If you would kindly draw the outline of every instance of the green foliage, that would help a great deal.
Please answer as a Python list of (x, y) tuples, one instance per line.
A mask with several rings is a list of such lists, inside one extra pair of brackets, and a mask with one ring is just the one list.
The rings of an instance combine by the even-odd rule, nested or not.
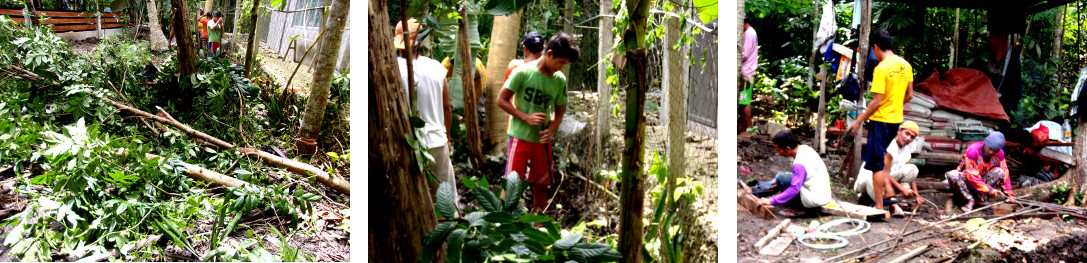
[(497, 16), (503, 16), (511, 14), (521, 10), (523, 8), (533, 2), (526, 0), (487, 0), (483, 7), (486, 11), (489, 14)]
[(1053, 199), (1055, 203), (1062, 204), (1066, 202), (1069, 195), (1069, 191), (1071, 191), (1072, 187), (1066, 184), (1056, 185), (1052, 186), (1050, 192)]
[(667, 159), (653, 151), (653, 163), (649, 169), (648, 175), (654, 176), (658, 183), (651, 191), (650, 207), (655, 208), (646, 212), (652, 212), (651, 220), (647, 225), (648, 229), (644, 237), (646, 254), (646, 261), (668, 258), (668, 262), (684, 262), (683, 257), (682, 245), (677, 238), (683, 228), (681, 210), (688, 208), (702, 192), (702, 184), (690, 178), (682, 177), (674, 178), (676, 189), (667, 189), (668, 172)]
[[(470, 188), (484, 210), (469, 213), (461, 219), (453, 207), (452, 187), (446, 182), (440, 184), (437, 194), (437, 210), (440, 218), (451, 220), (440, 223), (424, 237), (423, 250), (420, 256), (422, 262), (430, 262), (444, 243), (447, 248), (446, 262), (530, 262), (539, 261), (562, 262), (614, 262), (621, 258), (611, 245), (598, 243), (584, 242), (580, 233), (563, 235), (551, 217), (537, 215), (527, 215), (520, 193), (526, 189), (528, 184), (518, 179), (517, 173), (511, 173), (502, 187), (507, 194), (505, 199), (497, 197), (499, 193), (473, 181), (466, 181), (465, 186)], [(530, 226), (534, 223), (542, 223), (544, 229), (538, 229)]]
[(757, 73), (755, 88), (756, 94), (770, 94), (774, 95), (774, 100), (768, 104), (756, 103), (752, 105), (753, 113), (760, 116), (770, 116), (775, 122), (787, 124), (792, 127), (804, 127), (811, 126), (812, 113), (816, 111), (818, 106), (818, 89), (814, 87), (808, 87), (806, 81), (808, 72), (807, 61), (800, 56), (796, 56), (765, 64), (759, 63), (782, 73), (772, 77), (763, 71)]

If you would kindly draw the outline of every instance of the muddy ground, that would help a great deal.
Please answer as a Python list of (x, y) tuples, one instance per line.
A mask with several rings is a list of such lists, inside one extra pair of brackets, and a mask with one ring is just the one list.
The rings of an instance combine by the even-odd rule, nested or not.
[[(604, 191), (619, 195), (618, 183), (601, 175), (600, 170), (616, 170), (623, 150), (623, 115), (610, 117), (610, 140), (602, 147), (594, 146), (597, 94), (591, 91), (570, 91), (566, 115), (586, 124), (584, 130), (573, 135), (556, 137), (555, 150), (556, 163), (555, 182), (550, 192), (551, 198), (546, 214), (561, 221), (563, 228), (571, 228), (582, 222), (589, 222), (588, 229), (596, 236), (617, 238), (620, 206), (618, 200)], [(719, 230), (717, 219), (717, 147), (715, 138), (687, 132), (685, 145), (686, 175), (702, 183), (702, 194), (688, 207), (681, 212), (684, 258), (686, 262), (717, 262), (717, 242)], [(660, 111), (658, 107), (648, 106), (646, 113), (647, 119), (644, 170), (651, 164), (654, 149), (664, 155), (667, 128), (659, 121)], [(504, 148), (501, 153), (490, 156), (483, 168), (471, 168), (463, 163), (454, 163), (456, 173), (459, 179), (465, 176), (485, 177), (493, 184), (499, 180), (504, 172), (505, 163)], [(650, 190), (659, 183), (652, 176), (647, 176), (645, 184), (646, 213), (652, 210)], [(471, 192), (461, 187), (459, 191), (462, 201), (467, 203), (470, 211), (479, 207), (478, 202), (473, 200)], [(606, 164), (605, 168), (592, 168), (593, 154), (602, 154)], [(660, 105), (660, 96), (649, 95), (647, 104)], [(525, 203), (530, 204), (533, 197), (527, 193)], [(622, 98), (616, 98), (616, 102), (623, 102)]]
[[(888, 262), (926, 244), (930, 247), (919, 255), (911, 258), (906, 262), (938, 262), (957, 254), (956, 262), (1002, 262), (1009, 259), (1018, 262), (1078, 262), (1087, 259), (1087, 253), (1081, 253), (1082, 240), (1087, 240), (1087, 228), (1082, 221), (1059, 216), (1048, 218), (1028, 218), (1000, 220), (983, 229), (972, 232), (963, 231), (947, 232), (963, 225), (966, 220), (952, 220), (905, 237), (895, 249), (889, 249), (890, 244), (883, 244), (856, 255), (834, 260), (856, 259), (862, 262)], [(739, 206), (737, 213), (737, 225), (741, 226), (736, 234), (738, 262), (791, 262), (811, 260), (824, 260), (929, 226), (953, 215), (945, 210), (946, 203), (952, 198), (949, 192), (923, 188), (920, 192), (930, 203), (917, 207), (904, 207), (905, 212), (917, 211), (914, 215), (901, 218), (871, 219), (871, 229), (862, 235), (847, 237), (849, 244), (843, 248), (823, 250), (806, 247), (794, 239), (781, 255), (762, 255), (752, 249), (755, 243), (786, 217), (779, 216), (778, 220), (767, 220), (759, 218)], [(750, 174), (738, 173), (738, 179), (746, 181), (750, 179), (769, 180), (778, 172), (788, 170), (792, 161), (776, 154), (767, 134), (749, 138), (739, 138), (738, 143), (738, 165), (749, 168)], [(843, 175), (839, 170), (844, 154), (837, 152), (824, 156), (824, 161), (831, 172), (833, 195), (836, 200), (856, 203), (859, 199), (852, 190), (854, 176)], [(918, 181), (943, 181), (942, 173), (955, 167), (922, 166)], [(844, 217), (825, 214), (792, 219), (792, 225), (806, 229), (812, 221), (824, 223)], [(993, 211), (989, 209), (968, 215), (993, 218)], [(983, 241), (976, 248), (967, 248), (978, 241)], [(1032, 207), (1021, 206), (1018, 211), (1028, 210)], [(846, 226), (839, 226), (836, 230), (847, 230)]]

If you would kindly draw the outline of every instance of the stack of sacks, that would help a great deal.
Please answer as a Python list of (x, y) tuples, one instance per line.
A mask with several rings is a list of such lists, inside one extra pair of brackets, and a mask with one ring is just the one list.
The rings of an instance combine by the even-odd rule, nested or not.
[(933, 122), (930, 118), (932, 111), (936, 104), (932, 99), (925, 95), (918, 93), (914, 93), (914, 97), (908, 102), (903, 105), (904, 119), (913, 121), (918, 124), (920, 133), (923, 134), (931, 134), (933, 126)]

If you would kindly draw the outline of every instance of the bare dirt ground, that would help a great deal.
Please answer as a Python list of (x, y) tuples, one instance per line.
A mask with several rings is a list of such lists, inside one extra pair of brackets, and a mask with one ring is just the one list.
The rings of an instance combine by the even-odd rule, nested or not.
[[(916, 207), (905, 207), (906, 212), (916, 211), (915, 215), (902, 218), (870, 219), (871, 229), (861, 235), (846, 237), (849, 243), (844, 248), (824, 250), (807, 247), (794, 239), (781, 255), (762, 255), (753, 249), (754, 244), (772, 228), (785, 219), (779, 215), (778, 220), (764, 220), (740, 207), (737, 212), (737, 225), (741, 226), (736, 234), (737, 242), (737, 258), (739, 262), (792, 262), (812, 260), (822, 261), (860, 248), (871, 247), (867, 251), (834, 260), (838, 261), (855, 259), (863, 262), (887, 262), (925, 245), (929, 248), (919, 255), (909, 258), (907, 262), (938, 262), (956, 255), (955, 262), (1001, 262), (1007, 260), (1018, 262), (1075, 262), (1087, 259), (1087, 253), (1080, 252), (1083, 240), (1087, 239), (1087, 228), (1082, 221), (1073, 221), (1069, 218), (1059, 216), (1000, 220), (976, 231), (947, 231), (963, 226), (967, 220), (951, 220), (945, 223), (934, 224), (954, 214), (945, 211), (944, 205), (951, 197), (950, 193), (933, 189), (921, 189), (921, 195), (931, 203)], [(777, 155), (767, 134), (748, 139), (738, 139), (738, 165), (750, 168), (751, 174), (738, 173), (738, 178), (745, 181), (750, 179), (769, 180), (779, 171), (786, 171), (791, 164), (791, 160)], [(836, 200), (856, 203), (858, 199), (852, 188), (855, 176), (847, 176), (838, 171), (842, 157), (829, 154), (823, 158), (831, 172), (833, 193)], [(922, 167), (918, 181), (943, 181), (942, 173), (954, 167)], [(825, 214), (816, 216), (791, 219), (793, 225), (806, 229), (813, 221), (824, 223), (844, 217)], [(894, 249), (889, 248), (895, 241), (872, 247), (877, 242), (895, 238), (926, 227), (913, 235), (905, 236)], [(993, 218), (993, 209), (988, 209), (967, 215)], [(1029, 210), (1029, 206), (1021, 206), (1018, 211)], [(846, 230), (847, 226), (839, 226), (836, 230)], [(977, 247), (969, 248), (972, 244), (980, 241)]]

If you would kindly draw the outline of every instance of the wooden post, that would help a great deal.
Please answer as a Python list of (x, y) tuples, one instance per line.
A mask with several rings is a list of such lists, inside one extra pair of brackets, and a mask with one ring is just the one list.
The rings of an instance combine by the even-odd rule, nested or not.
[[(682, 20), (676, 17), (667, 17), (665, 24), (666, 32), (665, 50), (663, 56), (663, 63), (668, 66), (663, 67), (664, 98), (665, 112), (668, 133), (667, 146), (667, 161), (668, 169), (666, 187), (667, 192), (666, 197), (670, 195), (675, 187), (675, 178), (686, 175), (685, 170), (685, 137), (687, 113), (686, 109), (687, 95), (686, 89), (688, 57), (686, 46), (680, 46), (678, 50), (673, 48), (680, 41)], [(674, 203), (674, 198), (667, 198), (667, 202), (670, 208)]]
[(607, 67), (612, 64), (610, 59), (613, 41), (613, 35), (612, 31), (614, 18), (610, 16), (613, 12), (612, 0), (602, 0), (600, 3), (600, 15), (598, 31), (598, 61), (607, 61), (607, 63), (600, 63), (597, 67), (597, 110), (596, 135), (595, 142), (597, 149), (594, 155), (595, 159), (594, 166), (596, 170), (602, 170), (605, 166), (605, 150), (607, 141), (610, 139), (610, 119), (612, 114), (610, 101), (612, 93), (612, 88), (607, 81)]
[(462, 70), (462, 87), (464, 103), (464, 107), (463, 116), (466, 124), (469, 158), (472, 163), (473, 167), (482, 167), (483, 161), (482, 146), (478, 118), (478, 112), (476, 107), (477, 97), (474, 81), (475, 69), (474, 57), (471, 52), (469, 43), (468, 22), (468, 9), (467, 5), (462, 5), (460, 14), (463, 14), (459, 25), (457, 41), (459, 42), (458, 47), (461, 56), (459, 57), (457, 62)]
[(816, 140), (815, 144), (817, 145), (819, 154), (824, 154), (826, 151), (826, 116), (825, 112), (826, 104), (826, 95), (827, 79), (830, 74), (828, 65), (825, 63), (823, 66), (823, 72), (826, 72), (820, 81), (819, 90), (819, 103), (817, 117)]
[[(813, 2), (815, 11), (814, 20), (813, 33), (812, 38), (813, 36), (813, 47), (809, 57), (808, 64), (808, 70), (807, 79), (806, 83), (808, 88), (813, 88), (814, 84), (813, 79), (815, 74), (814, 69), (815, 67), (814, 62), (817, 56), (818, 52), (818, 33), (820, 25), (820, 13), (821, 9), (819, 5), (820, 0), (814, 0)], [(817, 131), (814, 139), (816, 142), (820, 141), (819, 134)]]
[[(1060, 60), (1061, 58), (1061, 50), (1063, 45), (1064, 25), (1064, 20), (1063, 18), (1067, 8), (1067, 4), (1061, 7), (1061, 12), (1058, 13), (1055, 19), (1054, 30), (1054, 44), (1051, 57)], [(1060, 73), (1056, 73), (1058, 85), (1054, 86), (1055, 90), (1051, 91), (1053, 95), (1054, 94), (1060, 94), (1060, 83), (1062, 83), (1062, 77)], [(1061, 68), (1058, 68), (1057, 72), (1061, 72)]]
[[(868, 82), (864, 73), (867, 66), (866, 63), (868, 59), (869, 49), (869, 38), (871, 30), (871, 4), (872, 0), (861, 0), (861, 22), (859, 26), (859, 43), (858, 47), (859, 55), (858, 59), (853, 62), (857, 64), (858, 77), (861, 89), (862, 96), (867, 92)], [(854, 152), (854, 157), (846, 175), (853, 176), (857, 174), (861, 168), (861, 161), (862, 149), (861, 145), (862, 133), (864, 128), (862, 122), (862, 126), (858, 128), (858, 132), (854, 138), (853, 150)], [(858, 112), (858, 117), (863, 113)]]

